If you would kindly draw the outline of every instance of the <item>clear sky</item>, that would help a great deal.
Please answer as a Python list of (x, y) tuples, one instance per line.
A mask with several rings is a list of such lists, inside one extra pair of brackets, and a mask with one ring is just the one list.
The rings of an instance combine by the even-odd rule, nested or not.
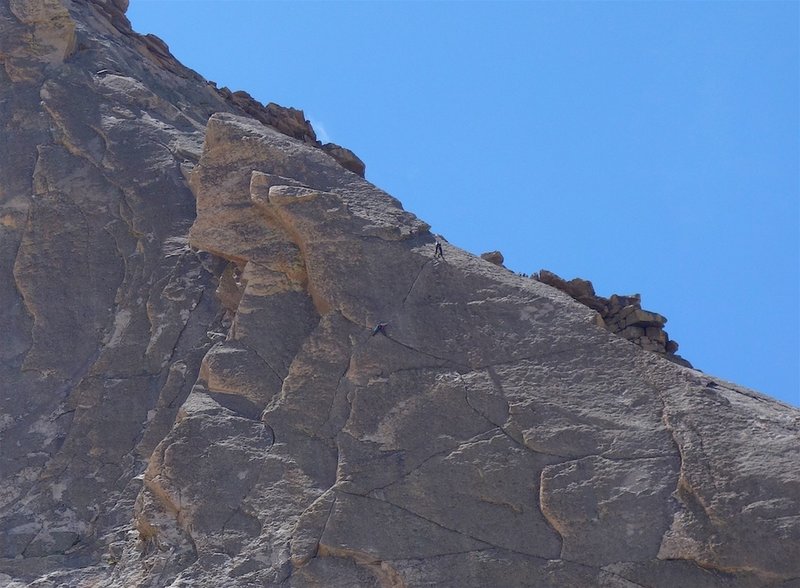
[(367, 179), (392, 194), (452, 243), (476, 254), (498, 249), (511, 269), (529, 274), (544, 267), (566, 278), (591, 279), (599, 295), (641, 293), (644, 308), (666, 315), (669, 335), (680, 343), (679, 353), (703, 371), (800, 406), (800, 18), (798, 2), (743, 1), (595, 2), (316, 2), (132, 0), (128, 14), (137, 32), (158, 34), (182, 62), (222, 86), (245, 90), (261, 101), (303, 109), (321, 139), (350, 147), (367, 164)]

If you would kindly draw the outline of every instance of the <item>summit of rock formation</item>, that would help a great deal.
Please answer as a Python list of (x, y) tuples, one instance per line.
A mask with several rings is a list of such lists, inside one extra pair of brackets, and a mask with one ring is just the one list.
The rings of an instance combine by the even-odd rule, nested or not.
[(0, 585), (11, 587), (366, 586), (799, 587), (800, 577), (800, 412), (773, 399), (668, 360), (610, 331), (587, 301), (444, 243), (444, 259), (433, 257), (436, 240), (426, 224), (364, 178), (363, 162), (343, 147), (320, 144), (300, 110), (259, 103), (245, 93), (220, 89), (174, 60), (163, 40), (134, 32), (125, 16), (128, 0), (0, 0), (0, 530)]
[(671, 361), (692, 368), (691, 363), (675, 353), (679, 347), (678, 343), (670, 338), (663, 328), (667, 321), (666, 317), (654, 312), (643, 310), (641, 306), (641, 298), (640, 294), (622, 295), (613, 294), (608, 298), (597, 295), (591, 282), (577, 277), (568, 281), (552, 272), (543, 269), (533, 277), (566, 293), (579, 302), (596, 311), (598, 324), (605, 327), (612, 332), (638, 345), (644, 349), (660, 354)]

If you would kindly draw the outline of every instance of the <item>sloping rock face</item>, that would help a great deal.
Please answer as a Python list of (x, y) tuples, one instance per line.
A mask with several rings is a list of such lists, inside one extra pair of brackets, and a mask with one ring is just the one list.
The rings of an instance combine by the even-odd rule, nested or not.
[(578, 278), (567, 281), (550, 271), (543, 269), (533, 275), (533, 278), (561, 290), (598, 313), (598, 322), (614, 333), (638, 345), (644, 349), (659, 354), (671, 361), (689, 368), (693, 367), (688, 361), (676, 354), (679, 347), (677, 342), (670, 339), (664, 328), (667, 321), (666, 317), (654, 312), (643, 310), (641, 306), (641, 298), (639, 294), (625, 296), (614, 294), (609, 298), (597, 296), (590, 281)]
[(800, 587), (800, 412), (758, 394), (667, 361), (597, 326), (596, 312), (544, 283), (527, 279), (445, 244), (445, 260), (436, 259), (428, 225), (314, 144), (264, 125), (171, 57), (163, 42), (131, 32), (121, 0), (0, 0), (0, 442), (0, 586), (417, 586)]

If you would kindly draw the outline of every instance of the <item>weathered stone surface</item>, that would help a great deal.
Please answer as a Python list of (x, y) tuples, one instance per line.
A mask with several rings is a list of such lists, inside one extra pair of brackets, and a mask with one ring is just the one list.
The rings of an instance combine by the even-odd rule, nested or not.
[[(200, 361), (209, 344), (203, 337), (217, 315), (216, 302), (202, 294), (213, 283), (209, 260), (185, 247), (185, 233), (194, 216), (194, 200), (178, 169), (178, 161), (198, 155), (202, 145), (203, 106), (176, 117), (176, 103), (200, 101), (192, 78), (164, 79), (159, 69), (141, 57), (136, 36), (121, 44), (118, 30), (108, 22), (109, 4), (43, 1), (0, 3), (3, 46), (0, 92), (0, 145), (3, 185), (0, 200), (0, 296), (3, 315), (0, 356), (0, 411), (3, 415), (0, 461), (0, 522), (3, 560), (0, 566), (19, 578), (32, 578), (57, 568), (86, 567), (81, 574), (90, 576), (112, 534), (131, 525), (132, 507), (141, 486), (137, 481), (158, 439), (166, 434), (197, 375)], [(105, 64), (128, 75), (108, 76), (95, 73)], [(220, 99), (214, 110), (226, 108)]]
[(318, 144), (301, 111), (260, 104), (245, 94), (220, 91), (173, 59), (164, 41), (134, 33), (124, 15), (127, 0), (0, 0), (0, 390), (0, 584), (12, 586), (610, 586), (792, 587), (800, 576), (800, 414), (790, 407), (679, 365), (660, 315), (642, 310), (639, 296), (598, 297), (587, 280), (566, 281), (542, 271), (540, 281), (525, 279), (446, 244), (446, 260), (436, 259), (429, 227), (363, 178), (351, 154)]
[[(671, 529), (664, 537), (659, 555), (662, 559), (686, 558), (695, 560), (701, 565), (733, 573), (763, 570), (776, 577), (799, 577), (800, 563), (796, 558), (785, 558), (782, 552), (785, 544), (798, 541), (800, 483), (791, 471), (800, 457), (797, 441), (800, 436), (797, 416), (740, 388), (710, 381), (702, 393), (685, 388), (671, 389), (665, 399), (665, 424), (671, 430), (682, 456), (681, 473), (676, 493), (681, 506), (674, 516)], [(738, 444), (736, 440), (748, 438), (766, 430), (770, 431), (770, 443)], [(746, 528), (749, 541), (744, 545), (733, 538)], [(709, 418), (720, 411), (725, 412), (725, 418)], [(737, 451), (729, 450), (732, 444), (737, 444)]]
[(25, 28), (25, 34), (28, 38), (23, 42), (15, 45), (10, 53), (4, 60), (5, 69), (12, 81), (40, 80), (41, 67), (54, 66), (61, 63), (76, 50), (76, 24), (70, 16), (67, 3), (60, 0), (8, 0), (8, 10)]
[(564, 280), (552, 272), (542, 269), (537, 274), (538, 280), (565, 292), (573, 298), (595, 310), (602, 311), (605, 306), (604, 301), (596, 297), (594, 288), (590, 281), (578, 278), (568, 281)]
[(274, 103), (270, 103), (263, 105), (246, 92), (242, 91), (231, 92), (228, 88), (220, 88), (220, 95), (246, 114), (288, 136), (319, 148), (339, 163), (344, 168), (364, 178), (366, 166), (363, 161), (349, 149), (333, 143), (321, 143), (317, 138), (310, 121), (306, 120), (302, 110), (284, 107)]
[(612, 332), (636, 344), (646, 350), (661, 354), (674, 363), (691, 368), (691, 364), (683, 358), (677, 355), (678, 343), (670, 340), (663, 328), (667, 321), (662, 315), (641, 309), (641, 298), (639, 294), (628, 296), (613, 295), (607, 299), (596, 295), (591, 282), (577, 278), (567, 282), (552, 272), (543, 269), (533, 277), (566, 293), (576, 300), (597, 311), (599, 324), (606, 327)]
[(306, 120), (303, 111), (293, 108), (283, 107), (274, 103), (263, 105), (258, 102), (248, 93), (244, 91), (231, 91), (223, 87), (220, 92), (223, 96), (241, 108), (244, 113), (261, 122), (274, 128), (280, 132), (293, 138), (309, 144), (318, 145), (316, 135), (309, 121)]
[[(536, 498), (540, 492), (538, 472), (547, 464), (554, 462), (554, 458), (528, 451), (497, 428), (452, 449), (430, 458), (397, 482), (371, 492), (370, 496), (375, 496), (429, 519), (446, 528), (454, 529), (477, 540), (515, 552), (548, 559), (557, 559), (561, 552), (561, 538), (536, 506)], [(530, 472), (528, 477), (508, 476), (508, 470)]]
[(636, 585), (626, 581), (616, 574), (558, 559), (546, 560), (499, 549), (485, 549), (422, 560), (404, 560), (392, 562), (393, 570), (403, 581), (401, 585), (430, 587), (450, 585), (457, 586), (488, 586), (499, 585), (511, 588), (532, 587), (556, 588), (566, 586), (585, 588), (600, 586), (618, 588), (632, 588)]
[(503, 266), (504, 261), (504, 257), (500, 251), (492, 251), (481, 254), (481, 258), (494, 264), (499, 266)]
[(653, 560), (658, 553), (661, 537), (666, 530), (673, 508), (669, 497), (675, 487), (678, 474), (678, 460), (675, 456), (618, 461), (593, 456), (548, 467), (542, 473), (542, 508), (551, 524), (559, 531), (563, 542), (562, 557), (567, 560), (596, 565), (625, 561)]
[(342, 165), (346, 169), (364, 178), (366, 168), (365, 163), (349, 149), (333, 143), (326, 143), (322, 145), (322, 149)]

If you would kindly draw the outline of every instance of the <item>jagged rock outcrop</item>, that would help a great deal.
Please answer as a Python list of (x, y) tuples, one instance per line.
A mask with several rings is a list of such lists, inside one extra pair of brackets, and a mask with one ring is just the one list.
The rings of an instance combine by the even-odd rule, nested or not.
[(293, 108), (283, 107), (274, 103), (263, 105), (256, 100), (248, 93), (244, 91), (231, 92), (228, 88), (220, 88), (220, 95), (251, 117), (275, 129), (284, 134), (321, 149), (336, 160), (342, 167), (363, 177), (365, 176), (365, 163), (349, 149), (333, 143), (321, 143), (317, 138), (310, 121), (306, 120), (303, 111)]
[(500, 251), (492, 251), (481, 254), (481, 258), (494, 264), (499, 266), (503, 266), (504, 262), (504, 257)]
[(171, 57), (163, 43), (131, 32), (123, 0), (0, 0), (0, 463), (0, 584), (10, 586), (610, 586), (797, 587), (800, 583), (800, 412), (773, 400), (646, 352), (596, 324), (594, 310), (542, 282), (523, 278), (445, 243), (445, 259), (434, 259), (434, 238), (423, 221), (314, 144), (263, 124)]
[(670, 339), (664, 328), (667, 318), (657, 313), (641, 309), (641, 298), (639, 294), (625, 296), (614, 294), (607, 298), (596, 295), (591, 281), (577, 278), (567, 281), (552, 272), (543, 269), (534, 275), (535, 279), (552, 286), (566, 293), (579, 302), (598, 312), (600, 323), (612, 332), (636, 344), (646, 350), (661, 354), (666, 358), (685, 367), (693, 367), (688, 361), (676, 354), (679, 347), (677, 342)]

